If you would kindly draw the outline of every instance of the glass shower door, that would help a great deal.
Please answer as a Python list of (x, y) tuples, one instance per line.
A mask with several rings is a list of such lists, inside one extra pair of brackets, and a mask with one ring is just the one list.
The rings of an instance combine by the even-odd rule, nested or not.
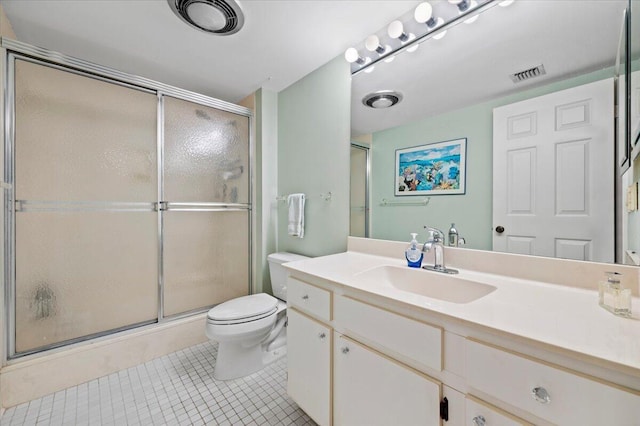
[(350, 157), (351, 162), (350, 171), (350, 236), (361, 237), (369, 237), (369, 200), (368, 193), (369, 171), (369, 148), (355, 144), (351, 144)]
[(163, 316), (173, 316), (202, 309), (248, 293), (250, 282), (250, 182), (250, 159), (249, 118), (187, 101), (165, 96), (163, 100), (164, 130), (163, 164), (164, 162), (162, 217), (163, 241)]
[(154, 209), (158, 191), (157, 153), (157, 95), (45, 65), (36, 61), (15, 59), (15, 133), (13, 160), (14, 190), (12, 204), (15, 229), (14, 312), (10, 319), (14, 321), (15, 338), (9, 354), (23, 354), (137, 324), (158, 321), (158, 216)]

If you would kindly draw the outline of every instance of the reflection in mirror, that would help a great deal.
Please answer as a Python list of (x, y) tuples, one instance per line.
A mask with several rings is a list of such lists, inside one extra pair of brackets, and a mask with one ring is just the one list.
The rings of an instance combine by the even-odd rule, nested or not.
[[(635, 251), (635, 238), (626, 237), (615, 254), (615, 233), (622, 228), (621, 217), (614, 218), (615, 204), (620, 211), (629, 182), (614, 189), (614, 180), (622, 171), (617, 161), (614, 110), (617, 77), (615, 65), (623, 16), (629, 0), (590, 1), (588, 7), (570, 0), (549, 1), (517, 0), (508, 7), (492, 7), (482, 13), (474, 24), (449, 27), (445, 38), (425, 40), (415, 52), (398, 54), (393, 62), (376, 64), (374, 72), (355, 74), (352, 80), (352, 136), (371, 136), (371, 238), (407, 241), (411, 232), (418, 232), (420, 240), (426, 239), (424, 224), (447, 231), (453, 221), (468, 248), (488, 250), (497, 249), (511, 252), (595, 261), (632, 263), (626, 252)], [(381, 199), (394, 199), (396, 180), (395, 150), (467, 137), (466, 172), (466, 194), (432, 196), (427, 206), (406, 205), (380, 206)], [(402, 93), (403, 101), (388, 109), (369, 109), (360, 102), (368, 93), (388, 89)], [(402, 17), (408, 32), (412, 29), (413, 10)], [(426, 159), (419, 172), (431, 171), (436, 165)], [(433, 9), (447, 7), (448, 2), (435, 1)], [(394, 201), (411, 201), (406, 195)], [(634, 225), (629, 221), (626, 231), (631, 232)], [(501, 234), (494, 230), (499, 227), (506, 229)]]
[(638, 155), (640, 151), (640, 29), (640, 0), (631, 0), (629, 45), (630, 59), (628, 68), (631, 73), (631, 77), (628, 81), (629, 97), (628, 102), (625, 106), (628, 110), (628, 128), (630, 132), (628, 140), (632, 149), (630, 155), (630, 167), (623, 176), (621, 185), (623, 198), (622, 209), (623, 223), (622, 242), (624, 258), (635, 264), (640, 266), (640, 213), (638, 209), (638, 182), (640, 178), (640, 159)]
[(370, 211), (368, 190), (369, 182), (369, 146), (359, 143), (351, 143), (350, 158), (351, 162), (350, 169), (351, 173), (350, 178), (350, 235), (358, 237), (369, 237), (369, 211)]

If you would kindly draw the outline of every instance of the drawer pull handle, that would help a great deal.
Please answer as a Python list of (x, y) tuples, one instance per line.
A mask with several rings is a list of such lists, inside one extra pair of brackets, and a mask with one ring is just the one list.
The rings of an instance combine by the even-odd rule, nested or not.
[(535, 387), (532, 391), (532, 395), (535, 400), (542, 404), (548, 404), (552, 401), (551, 400), (549, 393), (542, 387)]
[(342, 350), (341, 350), (343, 354), (348, 354), (350, 350), (349, 349), (348, 347), (343, 347)]
[(303, 296), (302, 297), (303, 300), (308, 300), (309, 298), (309, 296), (307, 295), (305, 295)]
[(486, 419), (481, 415), (475, 416), (472, 420), (474, 426), (485, 426), (486, 422)]
[(324, 339), (326, 336), (327, 335), (323, 332), (320, 332), (318, 335), (319, 339)]

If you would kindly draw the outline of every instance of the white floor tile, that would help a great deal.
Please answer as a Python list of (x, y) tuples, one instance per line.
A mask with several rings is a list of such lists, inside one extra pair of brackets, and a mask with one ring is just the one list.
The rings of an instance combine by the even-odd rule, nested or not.
[(217, 381), (213, 379), (213, 369), (217, 352), (217, 343), (207, 342), (92, 381), (6, 410), (0, 419), (0, 426), (19, 425), (181, 425), (301, 425), (316, 425), (286, 394), (286, 358), (282, 358), (264, 369), (247, 377), (229, 381)]

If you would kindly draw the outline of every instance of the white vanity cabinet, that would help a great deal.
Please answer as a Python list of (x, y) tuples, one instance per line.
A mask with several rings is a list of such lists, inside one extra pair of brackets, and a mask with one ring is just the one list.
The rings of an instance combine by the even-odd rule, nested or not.
[[(640, 426), (640, 388), (632, 385), (633, 389), (614, 383), (619, 375), (610, 374), (568, 354), (546, 351), (534, 342), (513, 342), (510, 335), (423, 309), (407, 309), (391, 296), (370, 296), (366, 290), (353, 290), (339, 282), (305, 274), (289, 278), (288, 393), (318, 424), (340, 426), (363, 425), (486, 426), (506, 426), (540, 424)], [(528, 355), (530, 347), (536, 358)]]
[(334, 386), (333, 421), (336, 426), (362, 425), (375, 426), (399, 425), (408, 426), (414, 425), (431, 426), (440, 425), (439, 405), (441, 389), (440, 383), (419, 372), (408, 367), (347, 337), (336, 333), (334, 339)]
[(331, 376), (332, 328), (326, 324), (330, 321), (331, 305), (331, 292), (302, 281), (289, 277), (287, 291), (287, 298), (289, 305), (287, 312), (288, 321), (287, 326), (287, 360), (288, 366), (287, 392), (298, 405), (317, 423), (322, 426), (329, 426), (331, 422)]

